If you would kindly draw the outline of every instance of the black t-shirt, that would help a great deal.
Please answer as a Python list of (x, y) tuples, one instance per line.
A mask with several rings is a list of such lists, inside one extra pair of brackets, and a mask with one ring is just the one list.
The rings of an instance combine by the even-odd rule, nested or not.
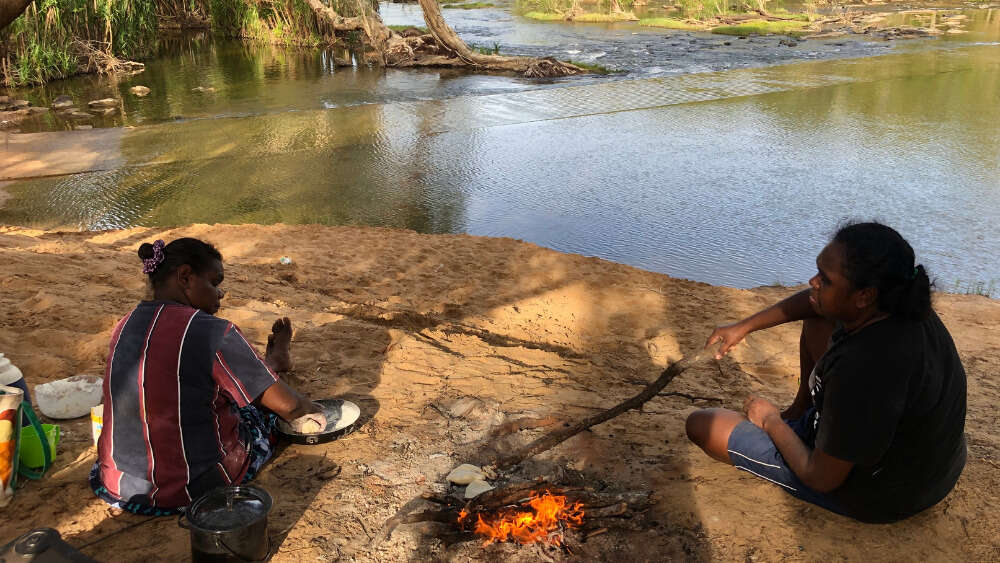
[(910, 321), (892, 316), (849, 334), (840, 329), (834, 333), (831, 346), (818, 362), (811, 378), (811, 390), (816, 413), (813, 423), (815, 447), (830, 455), (855, 464), (846, 481), (832, 494), (855, 519), (871, 522), (889, 522), (908, 517), (937, 503), (952, 489), (964, 467), (966, 456), (964, 425), (966, 410), (966, 376), (951, 336), (937, 315), (933, 313), (923, 322)]

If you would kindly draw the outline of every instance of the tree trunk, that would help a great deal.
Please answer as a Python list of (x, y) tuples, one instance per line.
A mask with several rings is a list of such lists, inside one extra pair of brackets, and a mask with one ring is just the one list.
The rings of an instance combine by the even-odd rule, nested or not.
[(428, 29), (441, 47), (450, 52), (466, 64), (490, 70), (508, 70), (523, 73), (529, 77), (573, 75), (584, 71), (581, 68), (549, 58), (518, 57), (483, 54), (472, 50), (457, 35), (444, 20), (437, 0), (419, 0)]
[(457, 67), (472, 66), (484, 70), (511, 71), (521, 73), (528, 77), (549, 77), (570, 75), (584, 72), (582, 68), (550, 58), (514, 57), (481, 54), (469, 48), (455, 33), (444, 20), (437, 0), (419, 0), (427, 24), (436, 45), (429, 45), (421, 38), (410, 37), (404, 38), (393, 32), (376, 16), (343, 17), (320, 0), (305, 0), (319, 20), (335, 31), (364, 31), (371, 47), (378, 53), (383, 65), (400, 67), (413, 66), (438, 66)]
[(375, 34), (388, 36), (388, 32), (384, 34), (380, 33), (382, 29), (388, 30), (381, 21), (364, 16), (350, 17), (345, 17), (341, 16), (335, 11), (320, 0), (305, 0), (318, 18), (335, 31), (365, 31), (371, 39), (372, 37), (370, 31)]
[(5, 28), (26, 10), (28, 6), (34, 0), (0, 0), (0, 30)]

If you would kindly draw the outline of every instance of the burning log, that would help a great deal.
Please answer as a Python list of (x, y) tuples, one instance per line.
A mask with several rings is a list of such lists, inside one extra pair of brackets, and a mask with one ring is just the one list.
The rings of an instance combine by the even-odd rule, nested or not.
[(572, 426), (555, 430), (529, 444), (520, 450), (508, 455), (499, 457), (496, 461), (496, 466), (502, 469), (514, 466), (529, 458), (552, 448), (580, 432), (593, 426), (607, 421), (629, 410), (637, 409), (654, 397), (671, 381), (686, 370), (701, 357), (697, 356), (693, 360), (681, 359), (673, 363), (654, 381), (645, 387), (640, 393), (612, 408), (592, 416)]
[(419, 499), (438, 504), (440, 508), (407, 513), (407, 506), (386, 523), (377, 541), (385, 541), (399, 525), (423, 522), (435, 522), (448, 526), (436, 536), (447, 544), (473, 540), (478, 535), (490, 543), (502, 541), (535, 542), (566, 547), (570, 530), (578, 530), (581, 537), (601, 528), (618, 528), (641, 529), (635, 518), (652, 505), (651, 492), (602, 493), (580, 488), (554, 486), (541, 480), (511, 484), (492, 490), (464, 503), (454, 498), (427, 492)]
[[(506, 508), (490, 513), (476, 513), (474, 532), (487, 540), (484, 545), (511, 540), (524, 544), (539, 542), (557, 546), (562, 545), (565, 529), (578, 527), (582, 524), (584, 516), (584, 504), (578, 501), (568, 501), (566, 496), (545, 491), (541, 493), (533, 493), (527, 503), (515, 508)], [(471, 522), (473, 513), (463, 509), (459, 514), (458, 521), (460, 525)]]

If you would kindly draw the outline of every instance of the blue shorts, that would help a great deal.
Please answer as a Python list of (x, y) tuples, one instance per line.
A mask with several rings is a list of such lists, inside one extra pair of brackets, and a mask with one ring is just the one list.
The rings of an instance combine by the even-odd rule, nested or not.
[[(727, 445), (730, 460), (735, 468), (748, 472), (777, 485), (793, 496), (839, 514), (846, 514), (837, 501), (829, 495), (812, 490), (803, 483), (788, 466), (773, 442), (766, 432), (749, 421), (744, 421), (733, 429)], [(810, 448), (814, 448), (814, 439), (810, 437), (808, 426), (813, 417), (814, 408), (810, 408), (802, 417), (796, 420), (786, 421), (793, 430)]]

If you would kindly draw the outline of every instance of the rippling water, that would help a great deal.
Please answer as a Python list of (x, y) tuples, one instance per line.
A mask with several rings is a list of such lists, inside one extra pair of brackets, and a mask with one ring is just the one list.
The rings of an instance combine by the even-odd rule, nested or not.
[[(738, 286), (803, 282), (813, 273), (813, 259), (838, 222), (846, 218), (878, 218), (893, 224), (911, 241), (942, 286), (1000, 279), (1000, 125), (1000, 44), (1000, 15), (973, 12), (983, 25), (962, 38), (912, 44), (892, 55), (645, 79), (638, 67), (624, 79), (572, 81), (541, 85), (509, 77), (481, 77), (433, 71), (316, 70), (308, 53), (245, 49), (207, 41), (196, 73), (176, 62), (164, 65), (154, 89), (174, 90), (148, 103), (135, 99), (124, 120), (141, 126), (117, 134), (118, 163), (110, 170), (14, 182), (2, 187), (11, 196), (0, 212), (0, 223), (91, 229), (198, 222), (363, 224), (510, 237), (711, 283)], [(213, 97), (195, 98), (190, 87), (218, 85)]]

